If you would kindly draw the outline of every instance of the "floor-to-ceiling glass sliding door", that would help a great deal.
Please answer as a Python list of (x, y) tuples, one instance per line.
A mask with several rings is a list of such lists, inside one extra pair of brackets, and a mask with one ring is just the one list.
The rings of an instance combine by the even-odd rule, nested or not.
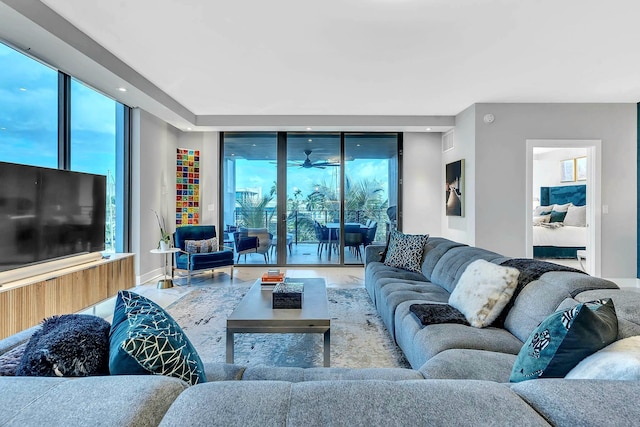
[(386, 241), (386, 233), (397, 225), (399, 166), (398, 156), (399, 150), (399, 137), (397, 133), (345, 133), (344, 138), (344, 240), (344, 264), (363, 264), (364, 248), (369, 244)]
[(375, 242), (384, 242), (388, 231), (397, 226), (399, 199), (401, 133), (281, 132), (226, 132), (222, 134), (221, 167), (222, 227), (226, 244), (234, 249), (237, 264), (320, 265), (363, 264), (365, 246)]
[(288, 133), (286, 138), (287, 226), (287, 243), (291, 242), (287, 260), (287, 264), (340, 264), (340, 242), (339, 242), (341, 218), (341, 137), (340, 133)]
[(222, 178), (221, 192), (223, 209), (221, 224), (225, 245), (233, 248), (236, 264), (276, 264), (277, 260), (275, 251), (277, 227), (277, 132), (227, 132), (222, 135), (221, 153), (222, 165)]

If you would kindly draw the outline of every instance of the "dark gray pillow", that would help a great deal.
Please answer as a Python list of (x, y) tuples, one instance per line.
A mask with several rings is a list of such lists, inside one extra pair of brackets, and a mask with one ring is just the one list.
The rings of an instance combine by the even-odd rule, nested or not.
[(109, 358), (109, 339), (110, 323), (97, 316), (78, 314), (69, 314), (47, 318), (43, 321), (41, 328), (34, 333), (27, 345), (16, 373), (17, 376), (58, 376), (71, 377), (109, 374), (108, 362)]
[(452, 323), (469, 325), (464, 314), (455, 308), (447, 304), (433, 303), (424, 303), (422, 304), (413, 304), (410, 306), (410, 310), (420, 321), (425, 326), (433, 324)]

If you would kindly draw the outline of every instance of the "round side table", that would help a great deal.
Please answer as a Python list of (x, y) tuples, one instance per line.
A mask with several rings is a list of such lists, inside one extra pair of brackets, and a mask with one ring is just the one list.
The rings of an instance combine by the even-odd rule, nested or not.
[(177, 248), (170, 248), (166, 250), (156, 249), (149, 250), (151, 253), (164, 255), (164, 274), (163, 278), (158, 281), (157, 288), (160, 289), (164, 289), (173, 287), (173, 270), (169, 271), (168, 259), (168, 255), (181, 251)]

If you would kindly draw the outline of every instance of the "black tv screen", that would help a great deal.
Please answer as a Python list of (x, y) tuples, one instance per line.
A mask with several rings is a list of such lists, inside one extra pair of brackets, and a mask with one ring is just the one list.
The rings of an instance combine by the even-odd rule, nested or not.
[(0, 272), (35, 263), (86, 253), (105, 250), (106, 176), (0, 162)]

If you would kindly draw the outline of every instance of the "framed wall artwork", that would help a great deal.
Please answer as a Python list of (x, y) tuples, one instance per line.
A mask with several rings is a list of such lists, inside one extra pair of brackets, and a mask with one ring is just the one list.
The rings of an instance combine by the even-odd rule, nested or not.
[(176, 160), (176, 226), (189, 225), (195, 225), (199, 224), (199, 162), (200, 161), (199, 150), (183, 149), (178, 148)]
[(587, 157), (580, 157), (575, 159), (576, 167), (576, 180), (579, 181), (585, 181), (587, 178)]
[(561, 175), (560, 182), (572, 182), (576, 180), (575, 173), (575, 159), (568, 159), (560, 161), (561, 171)]
[(464, 159), (448, 164), (447, 163), (445, 172), (446, 176), (445, 191), (445, 198), (446, 216), (464, 216)]

